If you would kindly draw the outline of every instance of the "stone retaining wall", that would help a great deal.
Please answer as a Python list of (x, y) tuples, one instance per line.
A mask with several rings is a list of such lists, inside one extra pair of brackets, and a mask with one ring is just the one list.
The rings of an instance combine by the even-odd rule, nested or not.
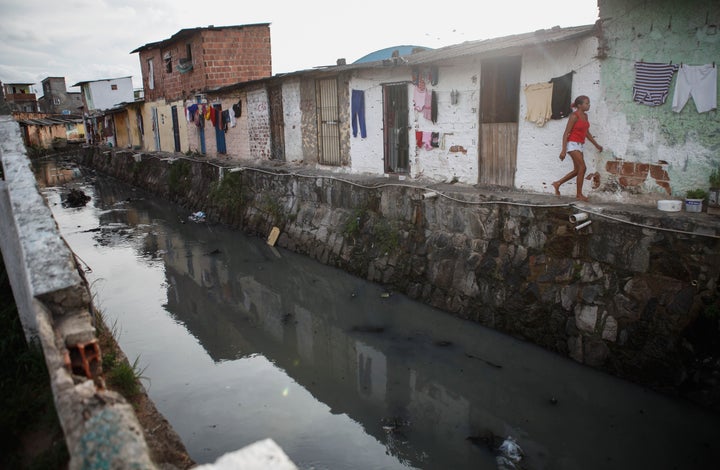
[(526, 195), (452, 186), (433, 197), (423, 188), (401, 182), (349, 180), (330, 173), (308, 175), (290, 171), (288, 167), (245, 166), (231, 170), (207, 161), (89, 148), (81, 162), (193, 210), (203, 210), (210, 221), (224, 223), (265, 238), (275, 225), (281, 229), (278, 245), (345, 270), (463, 318), (497, 329), (616, 375), (664, 391), (679, 394), (720, 410), (720, 346), (718, 280), (720, 269), (720, 220), (709, 216), (694, 218), (683, 215), (618, 209), (590, 215), (594, 224), (577, 231), (567, 218), (579, 209)]

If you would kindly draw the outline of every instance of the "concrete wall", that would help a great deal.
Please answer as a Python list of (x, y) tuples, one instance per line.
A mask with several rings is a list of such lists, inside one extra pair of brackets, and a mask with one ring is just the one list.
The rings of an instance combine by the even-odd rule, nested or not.
[[(636, 61), (696, 65), (718, 63), (720, 46), (720, 3), (713, 0), (692, 0), (685, 2), (662, 0), (648, 2), (640, 0), (599, 0), (600, 14), (603, 20), (604, 54), (601, 77), (607, 110), (606, 120), (608, 128), (606, 142), (614, 157), (647, 165), (667, 163), (662, 166), (667, 170), (672, 196), (683, 196), (685, 191), (697, 187), (707, 189), (709, 185), (708, 176), (712, 168), (720, 168), (720, 139), (717, 110), (699, 114), (692, 98), (678, 114), (671, 109), (677, 78), (677, 72), (671, 82), (669, 96), (665, 104), (655, 107), (635, 103), (632, 98)], [(646, 173), (636, 172), (637, 180), (626, 188), (631, 191), (645, 193), (657, 191), (657, 185)]]

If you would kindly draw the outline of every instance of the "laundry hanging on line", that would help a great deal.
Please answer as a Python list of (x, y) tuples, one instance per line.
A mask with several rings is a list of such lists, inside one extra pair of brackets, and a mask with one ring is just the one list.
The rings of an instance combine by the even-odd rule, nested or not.
[(664, 104), (669, 94), (670, 84), (674, 74), (678, 69), (678, 65), (670, 63), (648, 63), (640, 61), (635, 63), (635, 81), (632, 90), (634, 102), (651, 106), (658, 106)]

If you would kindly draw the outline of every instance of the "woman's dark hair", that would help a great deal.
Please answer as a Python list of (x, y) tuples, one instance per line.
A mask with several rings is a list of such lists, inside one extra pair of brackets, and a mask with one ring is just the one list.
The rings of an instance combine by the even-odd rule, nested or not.
[(585, 95), (581, 95), (577, 97), (576, 98), (573, 103), (572, 107), (576, 108), (583, 103), (589, 100), (589, 97)]

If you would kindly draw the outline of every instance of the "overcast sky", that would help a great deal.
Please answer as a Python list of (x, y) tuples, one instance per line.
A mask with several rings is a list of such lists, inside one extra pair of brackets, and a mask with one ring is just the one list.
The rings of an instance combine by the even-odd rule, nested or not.
[(597, 0), (463, 0), (413, 1), (373, 0), (344, 1), (334, 0), (228, 1), (206, 0), (68, 0), (64, 1), (32, 0), (0, 0), (0, 81), (7, 83), (35, 83), (38, 97), (43, 93), (39, 83), (46, 77), (65, 76), (69, 91), (80, 91), (72, 87), (76, 82), (132, 76), (135, 87), (142, 87), (138, 54), (129, 54), (132, 50), (147, 43), (164, 40), (184, 28), (270, 23), (273, 69), (273, 74), (296, 71), (335, 63), (338, 58), (345, 58), (348, 64), (373, 51), (399, 45), (415, 45), (436, 48), (468, 41), (491, 38), (560, 26), (567, 27), (594, 23), (598, 17)]

